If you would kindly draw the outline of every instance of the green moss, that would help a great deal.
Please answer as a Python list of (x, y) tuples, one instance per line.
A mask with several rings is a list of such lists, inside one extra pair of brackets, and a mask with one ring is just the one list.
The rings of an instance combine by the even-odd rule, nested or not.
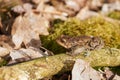
[(85, 30), (85, 34), (87, 35), (98, 36), (102, 37), (104, 39), (105, 43), (106, 46), (118, 48), (120, 45), (120, 25), (116, 23), (113, 24), (113, 23), (105, 21), (104, 19), (100, 18), (90, 18), (92, 19), (88, 19), (87, 21), (84, 21), (84, 25), (82, 26), (86, 29), (83, 30)]
[(54, 53), (62, 53), (66, 51), (65, 49), (56, 43), (55, 39), (50, 38), (52, 37), (46, 36), (41, 36), (41, 39), (43, 46)]
[(1, 67), (7, 64), (9, 62), (5, 60), (1, 58), (0, 58), (0, 67)]
[(83, 35), (94, 36), (98, 36), (102, 37), (105, 42), (105, 45), (109, 47), (113, 47), (118, 48), (120, 49), (120, 24), (116, 23), (112, 23), (104, 20), (103, 18), (98, 17), (94, 17), (87, 20), (83, 21), (77, 20), (79, 19), (71, 18), (69, 19), (64, 22), (59, 22), (61, 23), (57, 22), (56, 24), (53, 24), (54, 28), (52, 30), (50, 35), (45, 37), (42, 37), (42, 42), (44, 46), (45, 47), (56, 53), (57, 53), (61, 52), (59, 53), (66, 51), (62, 48), (61, 50), (61, 48), (58, 44), (57, 45), (55, 41), (57, 37), (58, 37), (62, 34), (70, 35), (75, 36)]
[(108, 17), (112, 17), (111, 18), (120, 20), (120, 11), (113, 11), (109, 13), (108, 16)]
[(120, 66), (116, 66), (118, 67), (111, 67), (110, 69), (115, 73), (120, 74)]

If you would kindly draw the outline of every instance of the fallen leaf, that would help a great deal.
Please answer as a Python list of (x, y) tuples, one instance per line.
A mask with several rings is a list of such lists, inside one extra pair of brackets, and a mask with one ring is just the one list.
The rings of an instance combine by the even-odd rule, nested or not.
[(114, 80), (120, 80), (120, 76), (116, 74), (113, 79)]
[[(67, 13), (68, 16), (72, 16), (75, 15), (75, 11), (72, 10), (67, 7), (64, 0), (60, 1), (56, 0), (51, 0), (51, 2), (53, 6), (54, 8), (55, 6), (55, 9), (61, 12)], [(59, 4), (59, 5), (58, 6), (58, 4)]]
[(80, 8), (82, 8), (86, 6), (88, 1), (89, 0), (74, 0), (75, 2), (79, 4)]
[(55, 7), (48, 5), (45, 4), (44, 1), (41, 1), (38, 5), (36, 11), (39, 11), (43, 17), (44, 17), (50, 21), (51, 20), (58, 18), (64, 20), (66, 20), (68, 15), (68, 14), (64, 12), (58, 11)]
[(9, 51), (13, 49), (14, 45), (12, 41), (10, 36), (2, 35), (0, 35), (0, 46), (4, 48), (7, 48)]
[(100, 14), (96, 13), (98, 12), (90, 11), (88, 7), (83, 7), (85, 8), (82, 8), (76, 16), (76, 18), (81, 19), (79, 20), (84, 20), (94, 16), (98, 16)]
[(0, 0), (0, 12), (4, 12), (9, 11), (7, 10), (14, 6), (21, 4), (22, 4), (22, 0), (11, 0), (13, 1), (9, 0)]
[[(45, 56), (47, 56), (52, 55), (47, 51), (45, 51), (45, 52), (40, 49), (32, 47), (30, 47), (26, 49), (24, 48), (22, 48), (17, 50), (13, 50), (10, 52), (10, 56), (12, 60), (7, 64), (10, 64), (8, 65), (17, 63), (21, 62), (26, 61), (37, 58)], [(48, 53), (47, 54), (47, 52), (48, 52)]]
[(76, 0), (65, 0), (66, 6), (69, 8), (73, 9), (75, 11), (79, 11), (80, 9), (80, 7), (78, 3), (76, 2), (74, 1)]
[(89, 0), (89, 3), (87, 5), (91, 11), (92, 10), (96, 11), (100, 10), (100, 6), (101, 8), (103, 4), (102, 0)]
[(33, 6), (29, 3), (25, 3), (21, 5), (14, 6), (11, 10), (17, 13), (21, 13), (20, 14), (24, 12), (28, 12), (31, 11)]
[(36, 48), (31, 47), (26, 49), (22, 48), (18, 50), (14, 50), (10, 52), (10, 55), (12, 59), (13, 60), (21, 58), (28, 58), (32, 59), (40, 57), (47, 55), (48, 54), (45, 54), (40, 50)]
[(41, 45), (41, 44), (40, 40), (39, 35), (47, 35), (49, 34), (47, 29), (49, 28), (49, 24), (48, 20), (47, 20), (43, 17), (42, 17), (38, 14), (32, 13), (34, 12), (30, 12), (28, 13), (23, 16), (18, 16), (15, 21), (12, 27), (12, 41), (14, 42), (16, 50), (17, 48), (21, 48), (20, 47), (23, 41), (23, 43), (24, 43), (26, 47), (32, 46), (31, 43), (32, 45), (32, 40), (36, 40), (37, 42), (37, 43), (36, 47), (40, 47)]
[(66, 6), (71, 9), (72, 9), (76, 12), (79, 11), (84, 7), (85, 7), (88, 1), (86, 0), (65, 0)]
[(6, 48), (0, 47), (0, 57), (3, 57), (9, 54), (9, 50)]
[(72, 80), (101, 80), (101, 78), (99, 72), (90, 67), (90, 65), (86, 62), (81, 59), (77, 59), (74, 65), (72, 72)]
[(106, 4), (108, 3), (104, 4), (103, 4), (101, 12), (104, 13), (108, 13), (112, 11), (116, 11), (114, 10), (120, 11), (120, 1), (116, 1), (113, 3)]

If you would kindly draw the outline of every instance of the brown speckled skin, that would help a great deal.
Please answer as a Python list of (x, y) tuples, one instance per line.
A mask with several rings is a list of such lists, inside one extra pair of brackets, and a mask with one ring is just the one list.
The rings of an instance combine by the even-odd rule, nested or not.
[(78, 36), (74, 37), (66, 35), (61, 35), (60, 37), (56, 39), (56, 42), (60, 45), (67, 49), (71, 49), (73, 52), (73, 54), (77, 54), (85, 50), (91, 50), (100, 49), (104, 47), (104, 41), (99, 37), (94, 37), (88, 36), (82, 35), (84, 36)]

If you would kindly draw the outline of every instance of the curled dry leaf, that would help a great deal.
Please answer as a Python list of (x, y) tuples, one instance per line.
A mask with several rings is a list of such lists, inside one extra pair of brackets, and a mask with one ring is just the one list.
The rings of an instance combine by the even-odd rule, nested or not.
[(18, 16), (15, 21), (12, 27), (12, 41), (14, 42), (15, 46), (15, 48), (19, 48), (21, 46), (22, 42), (24, 43), (26, 47), (33, 46), (31, 45), (34, 39), (34, 41), (37, 41), (36, 45), (37, 43), (36, 47), (40, 47), (41, 46), (41, 42), (40, 41), (39, 35), (47, 35), (49, 34), (47, 28), (48, 30), (49, 24), (48, 20), (47, 20), (43, 17), (42, 17), (38, 14), (36, 14), (32, 12), (31, 12), (29, 13), (28, 13), (23, 16)]
[(74, 16), (77, 14), (75, 13), (79, 11), (84, 7), (85, 7), (88, 1), (89, 0), (60, 0), (62, 1), (56, 0), (51, 0), (52, 5), (59, 11), (66, 13), (68, 16)]
[(82, 8), (76, 16), (76, 18), (81, 19), (79, 20), (84, 20), (94, 16), (98, 16), (99, 14), (97, 12), (91, 11), (87, 8), (89, 7), (86, 7)]
[(92, 69), (88, 63), (80, 59), (77, 59), (74, 65), (72, 72), (72, 80), (101, 80), (100, 74), (95, 70), (93, 68)]
[(11, 10), (12, 10), (17, 13), (21, 13), (26, 12), (32, 11), (31, 10), (33, 6), (29, 3), (24, 3), (26, 4), (14, 6)]
[(58, 11), (55, 7), (48, 5), (45, 4), (44, 1), (41, 1), (38, 5), (36, 11), (40, 12), (42, 16), (44, 16), (46, 19), (51, 20), (58, 18), (64, 20), (68, 19), (66, 18), (68, 15), (68, 14), (64, 12)]
[(41, 50), (37, 48), (31, 47), (30, 47), (26, 49), (22, 48), (18, 50), (13, 50), (10, 52), (10, 56), (12, 60), (8, 63), (9, 65), (12, 64), (21, 62), (26, 61), (37, 58), (45, 56), (48, 56), (49, 54), (45, 52), (44, 52)]
[(48, 0), (47, 2), (51, 3), (51, 5), (46, 4), (46, 1), (42, 0), (40, 1), (39, 2), (39, 3), (37, 7), (36, 11), (40, 11), (38, 12), (43, 13), (41, 14), (49, 20), (55, 19), (58, 18), (64, 20), (66, 20), (68, 16), (71, 16), (76, 15), (76, 11), (77, 12), (83, 8), (84, 7), (85, 7), (88, 1), (86, 0), (64, 0), (60, 1), (54, 0)]

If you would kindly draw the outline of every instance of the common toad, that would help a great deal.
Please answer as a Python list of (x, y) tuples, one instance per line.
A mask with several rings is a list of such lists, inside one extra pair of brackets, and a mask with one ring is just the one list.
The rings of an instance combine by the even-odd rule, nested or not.
[(56, 42), (60, 45), (68, 50), (70, 50), (74, 56), (75, 55), (78, 54), (84, 51), (89, 51), (103, 48), (104, 46), (104, 42), (101, 38), (96, 36), (97, 37), (89, 36), (84, 36), (86, 35), (80, 36), (76, 36), (74, 37), (66, 35), (61, 35), (60, 37), (56, 39)]

